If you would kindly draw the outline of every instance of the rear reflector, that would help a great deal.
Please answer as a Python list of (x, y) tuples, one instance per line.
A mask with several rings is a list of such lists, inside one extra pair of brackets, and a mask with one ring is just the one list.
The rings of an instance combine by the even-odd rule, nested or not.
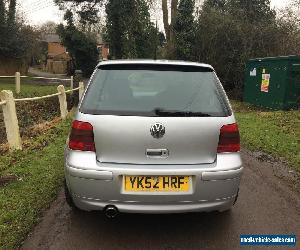
[(229, 152), (236, 152), (240, 151), (240, 139), (238, 126), (235, 122), (234, 124), (231, 124), (222, 126), (221, 130), (220, 131), (219, 142), (217, 151), (218, 153)]
[(69, 148), (73, 150), (86, 151), (94, 151), (95, 153), (95, 146), (94, 139), (93, 126), (89, 123), (75, 120), (72, 124), (72, 128), (69, 139)]

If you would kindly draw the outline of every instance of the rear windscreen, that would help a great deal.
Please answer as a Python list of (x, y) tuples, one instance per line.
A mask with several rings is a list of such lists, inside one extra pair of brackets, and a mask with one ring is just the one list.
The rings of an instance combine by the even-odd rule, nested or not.
[(195, 113), (202, 113), (211, 116), (227, 116), (229, 111), (223, 92), (213, 71), (208, 68), (185, 66), (155, 65), (107, 65), (101, 67), (95, 72), (81, 105), (80, 111), (84, 113), (93, 114), (122, 115), (130, 115), (157, 116), (155, 109)]

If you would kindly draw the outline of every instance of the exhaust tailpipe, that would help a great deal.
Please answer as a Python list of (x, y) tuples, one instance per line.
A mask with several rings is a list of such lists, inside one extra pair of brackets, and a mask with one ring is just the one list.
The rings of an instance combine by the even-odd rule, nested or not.
[(107, 218), (112, 219), (116, 217), (119, 213), (118, 208), (113, 205), (109, 205), (104, 208), (104, 213)]

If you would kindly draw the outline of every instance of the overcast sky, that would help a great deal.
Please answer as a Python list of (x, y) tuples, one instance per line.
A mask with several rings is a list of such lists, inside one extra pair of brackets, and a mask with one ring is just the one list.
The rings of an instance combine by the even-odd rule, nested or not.
[[(63, 17), (63, 14), (53, 2), (52, 0), (18, 0), (18, 2), (22, 10), (24, 11), (29, 23), (36, 25), (41, 24), (47, 21), (53, 21), (58, 23), (62, 21)], [(271, 3), (272, 7), (280, 8), (285, 6), (286, 5), (291, 1), (289, 0), (271, 0)]]

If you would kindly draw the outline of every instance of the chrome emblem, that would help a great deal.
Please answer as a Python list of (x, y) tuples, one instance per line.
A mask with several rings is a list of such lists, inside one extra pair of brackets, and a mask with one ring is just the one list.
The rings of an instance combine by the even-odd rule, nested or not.
[(163, 137), (165, 133), (165, 127), (160, 123), (155, 123), (155, 124), (151, 126), (150, 131), (151, 134), (154, 138), (158, 139)]

